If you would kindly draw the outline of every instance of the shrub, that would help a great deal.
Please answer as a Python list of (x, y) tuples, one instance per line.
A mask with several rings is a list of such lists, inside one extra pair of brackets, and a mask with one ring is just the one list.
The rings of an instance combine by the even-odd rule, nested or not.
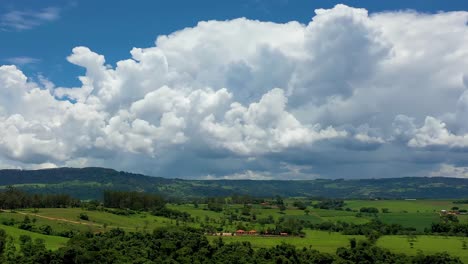
[(84, 213), (80, 213), (79, 218), (79, 219), (89, 221), (89, 219), (88, 215)]

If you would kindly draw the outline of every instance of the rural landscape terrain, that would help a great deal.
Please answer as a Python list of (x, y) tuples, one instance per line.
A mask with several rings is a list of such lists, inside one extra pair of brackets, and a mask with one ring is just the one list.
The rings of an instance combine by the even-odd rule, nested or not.
[(369, 264), (468, 264), (468, 0), (223, 0), (144, 0), (118, 1), (72, 0), (0, 0), (0, 264)]
[[(468, 263), (468, 217), (467, 180), (446, 178), (415, 178), (372, 180), (314, 180), (301, 182), (257, 181), (196, 181), (156, 178), (99, 168), (86, 168), (80, 169), (64, 168), (35, 171), (7, 170), (0, 171), (1, 190), (0, 195), (0, 243), (2, 260), (6, 263), (20, 262), (43, 263), (53, 260), (75, 263), (144, 263), (154, 254), (161, 254), (159, 260), (187, 263), (211, 261), (217, 263), (294, 263), (302, 261), (329, 263), (348, 261), (359, 263), (391, 263), (399, 261), (415, 263)], [(138, 246), (143, 240), (149, 243)], [(443, 193), (452, 198), (443, 198)], [(248, 182), (249, 188), (242, 188)], [(66, 190), (73, 190), (71, 196)]]

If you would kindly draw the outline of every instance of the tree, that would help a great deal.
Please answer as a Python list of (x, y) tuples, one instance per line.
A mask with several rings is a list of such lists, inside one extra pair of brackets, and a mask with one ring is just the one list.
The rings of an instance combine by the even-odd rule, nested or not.
[(414, 243), (417, 241), (417, 237), (413, 234), (411, 234), (407, 236), (407, 239), (409, 243), (411, 249), (415, 248), (414, 247)]
[(0, 256), (3, 255), (4, 252), (6, 247), (7, 239), (7, 235), (5, 231), (6, 230), (0, 229)]
[(51, 226), (49, 225), (43, 225), (45, 226), (41, 226), (39, 229), (40, 233), (47, 235), (51, 235), (53, 231)]
[(360, 212), (363, 213), (377, 214), (380, 211), (376, 208), (372, 207), (362, 207), (361, 209), (360, 207)]
[(355, 238), (351, 238), (350, 241), (350, 248), (353, 249), (356, 247), (357, 243), (356, 239)]
[(80, 213), (79, 215), (79, 219), (87, 221), (89, 221), (89, 218), (87, 214), (85, 213)]
[(284, 203), (284, 202), (282, 197), (278, 195), (275, 197), (275, 201), (276, 205), (280, 206), (285, 204)]

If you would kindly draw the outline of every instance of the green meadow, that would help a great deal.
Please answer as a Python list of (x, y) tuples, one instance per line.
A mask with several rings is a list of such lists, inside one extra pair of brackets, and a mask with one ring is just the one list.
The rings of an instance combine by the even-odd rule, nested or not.
[(438, 212), (441, 210), (447, 210), (456, 205), (450, 200), (346, 200), (346, 207), (353, 209), (358, 210), (363, 207), (374, 207), (379, 209), (386, 208), (392, 213), (418, 213), (416, 212), (425, 213), (431, 213)]
[[(464, 263), (468, 263), (468, 250), (463, 248), (463, 241), (468, 242), (468, 238), (460, 237), (436, 236), (426, 236), (417, 236), (416, 239), (412, 240), (406, 236), (383, 236), (377, 241), (377, 245), (391, 250), (395, 252), (413, 255), (417, 254), (419, 250), (427, 254), (431, 254), (439, 252), (446, 252), (452, 255), (460, 257)], [(410, 242), (414, 243), (412, 248)]]
[[(45, 208), (35, 211), (28, 209), (18, 210), (14, 212), (4, 212), (0, 213), (0, 220), (7, 220), (12, 218), (18, 221), (22, 221), (26, 215), (38, 225), (49, 225), (56, 231), (69, 230), (97, 232), (102, 232), (112, 228), (120, 228), (128, 231), (149, 230), (170, 225), (175, 225), (175, 220), (162, 217), (154, 216), (148, 213), (144, 212), (127, 216), (98, 211), (89, 211), (78, 208)], [(88, 221), (79, 219), (80, 213), (84, 213), (89, 217)]]
[[(306, 247), (307, 248), (312, 248), (323, 252), (334, 253), (337, 248), (348, 246), (350, 238), (363, 239), (363, 236), (359, 236), (353, 235), (349, 236), (333, 232), (318, 231), (312, 230), (307, 230), (305, 237), (285, 237), (277, 236), (273, 237), (259, 236), (230, 236), (222, 237), (224, 242), (250, 242), (254, 248), (273, 247), (282, 243), (290, 244), (300, 248)], [(208, 236), (209, 240), (212, 241), (220, 237), (212, 236)]]
[(25, 235), (30, 236), (33, 240), (38, 239), (43, 239), (47, 248), (51, 250), (55, 250), (65, 245), (69, 239), (64, 237), (56, 236), (45, 235), (23, 230), (13, 227), (2, 225), (0, 225), (0, 229), (1, 229), (5, 230), (7, 234), (11, 236), (14, 240), (16, 246), (20, 245), (19, 244), (19, 239), (21, 235)]

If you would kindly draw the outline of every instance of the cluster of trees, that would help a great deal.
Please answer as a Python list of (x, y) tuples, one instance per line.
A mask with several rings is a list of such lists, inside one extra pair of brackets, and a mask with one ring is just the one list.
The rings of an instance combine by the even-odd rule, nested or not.
[(437, 253), (433, 255), (424, 255), (421, 251), (415, 256), (410, 256), (402, 254), (396, 254), (386, 249), (375, 246), (371, 241), (357, 241), (352, 239), (348, 248), (341, 247), (337, 249), (336, 254), (337, 259), (345, 260), (345, 262), (337, 262), (340, 263), (369, 263), (412, 263), (416, 264), (431, 263), (463, 263), (459, 258), (450, 256), (446, 253)]
[(8, 226), (14, 226), (20, 229), (42, 234), (47, 235), (52, 235), (66, 237), (70, 237), (74, 236), (77, 232), (72, 230), (55, 230), (49, 225), (41, 225), (37, 223), (36, 218), (31, 218), (26, 215), (22, 221), (13, 219), (14, 218), (6, 219), (2, 219), (1, 224)]
[(223, 211), (223, 208), (225, 204), (225, 199), (221, 197), (216, 197), (218, 198), (206, 198), (204, 202), (205, 203), (207, 204), (207, 208), (205, 209), (216, 212), (220, 212)]
[(0, 208), (3, 209), (35, 208), (49, 208), (72, 207), (80, 207), (80, 200), (72, 198), (71, 196), (64, 194), (33, 194), (27, 193), (11, 186), (8, 186), (5, 190), (0, 192)]
[(309, 204), (310, 206), (310, 202), (308, 202), (300, 200), (294, 200), (293, 205), (295, 207), (301, 210), (305, 210), (306, 209)]
[(328, 209), (343, 210), (343, 208), (345, 205), (345, 204), (344, 200), (340, 199), (324, 199), (313, 205), (315, 209), (316, 208), (323, 209)]
[(228, 202), (232, 203), (233, 204), (259, 204), (265, 202), (265, 199), (260, 198), (251, 196), (252, 195), (243, 195), (233, 194)]
[(455, 204), (468, 204), (468, 200), (457, 200), (452, 202)]
[(161, 196), (147, 193), (139, 192), (109, 191), (104, 191), (103, 198), (104, 198), (103, 202), (105, 207), (112, 208), (128, 209), (140, 211), (141, 210), (147, 211), (151, 209), (164, 207), (166, 203), (164, 199)]
[(369, 223), (361, 224), (357, 224), (339, 221), (335, 222), (324, 222), (316, 224), (309, 224), (305, 226), (312, 229), (327, 231), (338, 232), (347, 235), (365, 235), (369, 240), (373, 241), (377, 240), (380, 236), (385, 235), (403, 235), (412, 234), (416, 233), (416, 229), (411, 227), (404, 227), (399, 224), (387, 224), (382, 222), (377, 219), (372, 219)]
[(305, 228), (304, 221), (292, 218), (286, 218), (280, 217), (282, 218), (279, 218), (276, 224), (274, 229), (267, 229), (268, 232), (271, 233), (278, 235), (281, 233), (287, 233), (291, 235), (298, 236), (303, 236), (305, 235), (303, 231), (301, 231)]
[(434, 233), (447, 235), (462, 236), (468, 237), (468, 223), (450, 222), (442, 222), (438, 223), (432, 223), (431, 228), (431, 232)]
[[(266, 199), (257, 197), (253, 197), (249, 195), (239, 195), (235, 194), (230, 197), (210, 197), (195, 199), (193, 202), (197, 208), (199, 203), (207, 204), (206, 210), (209, 210), (217, 212), (221, 212), (226, 205), (233, 204), (241, 204), (247, 207), (251, 207), (252, 204), (261, 204), (267, 208), (272, 206), (276, 206), (282, 210), (286, 210), (286, 205), (282, 197), (278, 195), (271, 199)], [(305, 209), (307, 205), (306, 203), (300, 200), (296, 200), (293, 205), (302, 209)]]
[(4, 231), (0, 229), (0, 263), (42, 263), (46, 264), (51, 263), (240, 263), (320, 263), (324, 264), (339, 263), (412, 263), (416, 264), (435, 263), (462, 263), (459, 259), (446, 254), (424, 255), (420, 253), (414, 256), (393, 253), (365, 241), (351, 241), (348, 247), (338, 248), (335, 254), (322, 253), (310, 247), (299, 249), (291, 245), (283, 244), (270, 248), (253, 249), (249, 242), (226, 243), (220, 238), (211, 245), (200, 230), (188, 228), (156, 229), (153, 233), (128, 233), (116, 228), (105, 233), (95, 234), (84, 234), (71, 238), (66, 246), (56, 251), (47, 250), (42, 240), (33, 240), (27, 236), (21, 236), (19, 250), (14, 246), (13, 241)]
[(286, 210), (286, 206), (282, 197), (278, 195), (277, 195), (272, 203), (274, 204), (282, 211)]
[[(258, 222), (262, 224), (266, 223), (270, 224), (266, 228), (264, 227), (258, 230), (259, 234), (278, 235), (282, 233), (287, 233), (288, 235), (299, 236), (305, 236), (303, 230), (306, 226), (304, 221), (292, 218), (287, 218), (281, 217), (276, 221), (271, 218), (261, 218)], [(239, 223), (236, 228), (244, 230), (249, 229), (246, 225), (245, 227), (243, 223)]]
[(105, 207), (110, 208), (116, 208), (121, 210), (115, 212), (119, 215), (122, 210), (146, 211), (150, 211), (153, 215), (167, 217), (172, 219), (176, 219), (184, 221), (192, 221), (191, 216), (186, 212), (181, 212), (176, 210), (170, 209), (166, 207), (166, 201), (162, 197), (158, 195), (139, 192), (110, 191), (105, 191), (103, 195), (104, 199), (103, 203)]
[(361, 208), (360, 208), (359, 212), (364, 213), (375, 214), (379, 213), (379, 210), (377, 208), (373, 207), (363, 207)]
[(227, 197), (223, 196), (211, 197), (202, 197), (194, 199), (191, 199), (195, 206), (198, 206), (198, 204), (207, 204), (207, 210), (221, 211), (224, 205), (229, 204), (241, 204), (245, 205), (252, 204), (259, 204), (264, 203), (267, 199), (256, 197), (249, 195), (244, 195), (234, 194)]

